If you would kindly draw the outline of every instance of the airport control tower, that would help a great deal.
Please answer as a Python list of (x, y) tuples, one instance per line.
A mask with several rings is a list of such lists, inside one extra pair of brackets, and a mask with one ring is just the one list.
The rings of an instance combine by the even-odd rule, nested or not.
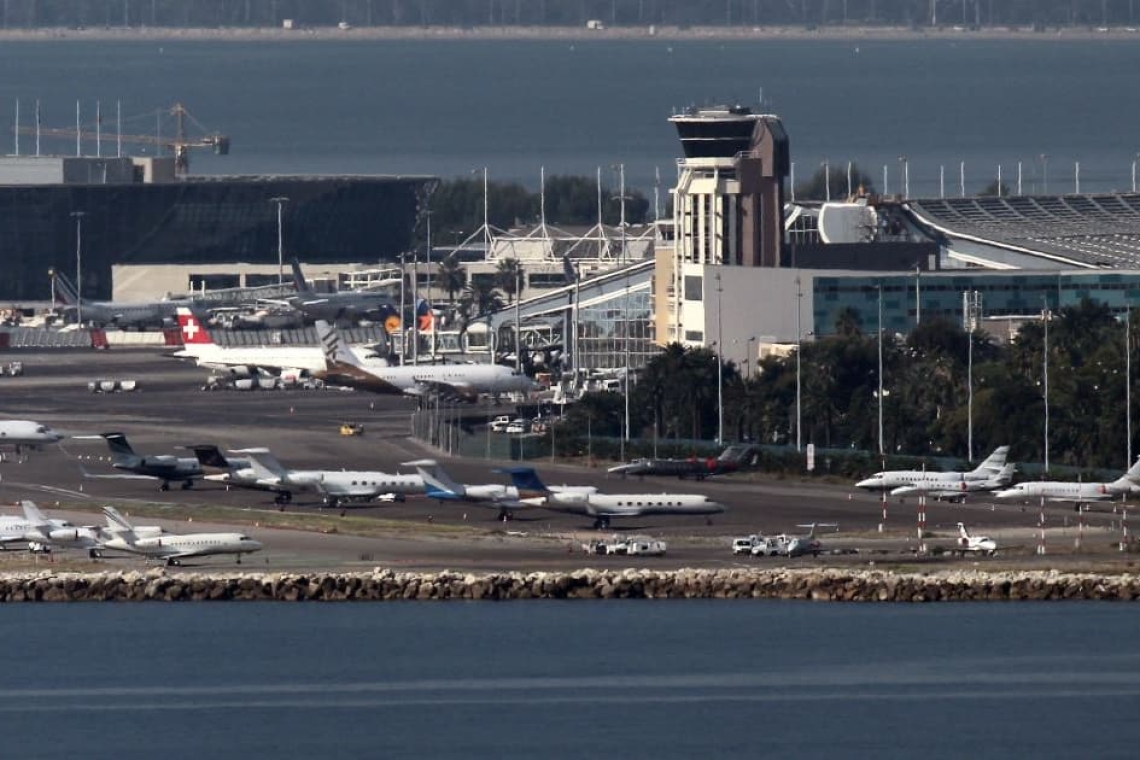
[(685, 158), (679, 159), (679, 178), (674, 193), (674, 216), (676, 240), (675, 263), (777, 267), (781, 265), (784, 234), (783, 224), (784, 182), (790, 171), (789, 139), (778, 116), (758, 114), (743, 106), (690, 109), (671, 117), (682, 143)]

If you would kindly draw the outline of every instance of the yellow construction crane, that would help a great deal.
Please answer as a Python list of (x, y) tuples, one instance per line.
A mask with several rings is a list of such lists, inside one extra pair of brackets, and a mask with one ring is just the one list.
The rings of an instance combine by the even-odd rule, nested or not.
[(186, 134), (186, 123), (189, 122), (203, 132), (208, 132), (189, 112), (181, 103), (175, 103), (168, 112), (175, 120), (175, 134), (169, 138), (153, 135), (107, 133), (85, 129), (32, 127), (20, 126), (14, 130), (20, 134), (36, 134), (49, 137), (97, 140), (102, 142), (115, 141), (148, 144), (171, 150), (174, 154), (176, 173), (180, 175), (187, 174), (189, 167), (189, 148), (211, 147), (217, 155), (229, 155), (230, 137), (216, 133), (209, 133), (199, 137), (191, 137)]

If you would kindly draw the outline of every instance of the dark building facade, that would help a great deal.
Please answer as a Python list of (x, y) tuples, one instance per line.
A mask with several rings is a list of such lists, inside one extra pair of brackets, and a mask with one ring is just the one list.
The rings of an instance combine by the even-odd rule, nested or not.
[(279, 177), (201, 177), (172, 182), (101, 184), (37, 184), (0, 186), (0, 255), (4, 276), (0, 278), (0, 300), (45, 300), (50, 297), (49, 268), (75, 272), (77, 252), (77, 221), (81, 221), (81, 248), (84, 296), (109, 299), (112, 289), (111, 264), (277, 263), (278, 223), (276, 198), (287, 198), (281, 219), (285, 255), (311, 262), (368, 262), (393, 261), (410, 248), (422, 201), (438, 181), (431, 177)]

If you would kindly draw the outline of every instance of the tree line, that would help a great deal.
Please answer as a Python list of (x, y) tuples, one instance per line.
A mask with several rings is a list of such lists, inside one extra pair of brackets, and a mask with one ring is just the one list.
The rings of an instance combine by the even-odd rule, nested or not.
[(850, 25), (1005, 27), (1113, 26), (1132, 25), (1136, 22), (1136, 0), (1, 0), (0, 25), (4, 28), (72, 27), (278, 27), (285, 18), (302, 25), (332, 26), (342, 22), (355, 26), (540, 26), (581, 27), (589, 20), (599, 20), (611, 26), (638, 26), (655, 25), (745, 27), (764, 25), (829, 26)]
[[(883, 408), (882, 447), (887, 457), (909, 456), (967, 458), (970, 433), (969, 380), (972, 376), (973, 456), (979, 460), (999, 445), (1009, 444), (1016, 462), (1045, 461), (1045, 323), (1025, 323), (1008, 345), (997, 344), (986, 332), (967, 333), (959, 323), (926, 320), (905, 338), (883, 334)], [(792, 446), (796, 443), (796, 366), (799, 361), (802, 431), (799, 440), (831, 451), (863, 452), (864, 461), (852, 470), (863, 471), (879, 463), (879, 344), (873, 325), (869, 333), (851, 311), (840, 315), (837, 335), (802, 344), (802, 356), (767, 357), (749, 368), (727, 363), (722, 366), (725, 440)], [(1126, 334), (1135, 360), (1140, 323), (1134, 309), (1131, 329), (1104, 304), (1089, 301), (1054, 312), (1048, 324), (1049, 463), (1055, 465), (1123, 471), (1127, 466)], [(718, 429), (717, 357), (713, 350), (672, 345), (647, 364), (632, 390), (630, 405), (633, 451), (645, 453), (654, 439), (664, 452), (708, 452)], [(625, 404), (618, 393), (593, 393), (569, 409), (562, 446), (580, 454), (583, 436), (610, 437), (611, 441), (594, 447), (616, 456), (612, 439), (621, 435)], [(1133, 369), (1133, 395), (1140, 391)]]

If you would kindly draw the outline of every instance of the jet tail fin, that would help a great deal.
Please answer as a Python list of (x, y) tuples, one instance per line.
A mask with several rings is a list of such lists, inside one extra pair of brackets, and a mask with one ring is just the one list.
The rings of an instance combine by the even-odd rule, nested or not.
[(533, 467), (511, 467), (498, 469), (497, 472), (509, 475), (514, 486), (520, 493), (527, 492), (536, 492), (549, 495), (550, 490), (541, 480)]
[(1008, 445), (998, 447), (969, 474), (982, 477), (990, 477), (1001, 470), (1006, 464), (1010, 447)]
[(403, 466), (414, 466), (424, 482), (426, 495), (430, 498), (455, 498), (464, 496), (465, 492), (464, 487), (454, 481), (434, 459), (423, 459), (403, 463)]
[(134, 528), (133, 524), (131, 523), (112, 506), (104, 506), (102, 510), (107, 522), (108, 529), (112, 531), (122, 532), (124, 531), (133, 532)]
[(190, 445), (185, 448), (193, 451), (200, 465), (204, 466), (229, 469), (230, 465), (217, 446), (212, 444), (205, 444), (201, 445)]
[(304, 277), (298, 258), (293, 258), (291, 263), (294, 285), (298, 293), (310, 293), (312, 289)]
[(183, 343), (187, 345), (213, 345), (214, 343), (208, 329), (188, 307), (178, 307), (176, 311), (179, 325), (182, 335)]
[(360, 363), (354, 353), (349, 350), (342, 340), (338, 329), (333, 325), (323, 320), (316, 320), (315, 325), (321, 343), (327, 365), (338, 363), (360, 366)]
[(960, 537), (967, 540), (970, 538), (969, 534), (966, 528), (962, 522), (957, 523), (958, 526)]
[(285, 477), (288, 471), (272, 454), (268, 448), (252, 448), (236, 450), (231, 453), (248, 455), (249, 465), (258, 479), (272, 479)]
[(56, 295), (65, 306), (74, 306), (78, 304), (80, 299), (76, 288), (70, 280), (61, 271), (54, 269), (48, 270), (52, 280), (53, 289)]
[(112, 432), (102, 434), (112, 454), (113, 461), (121, 461), (129, 459), (137, 459), (138, 456), (129, 443), (125, 435), (120, 432)]
[(48, 523), (46, 516), (42, 513), (34, 502), (27, 500), (21, 501), (22, 510), (26, 520), (33, 525), (44, 525)]

